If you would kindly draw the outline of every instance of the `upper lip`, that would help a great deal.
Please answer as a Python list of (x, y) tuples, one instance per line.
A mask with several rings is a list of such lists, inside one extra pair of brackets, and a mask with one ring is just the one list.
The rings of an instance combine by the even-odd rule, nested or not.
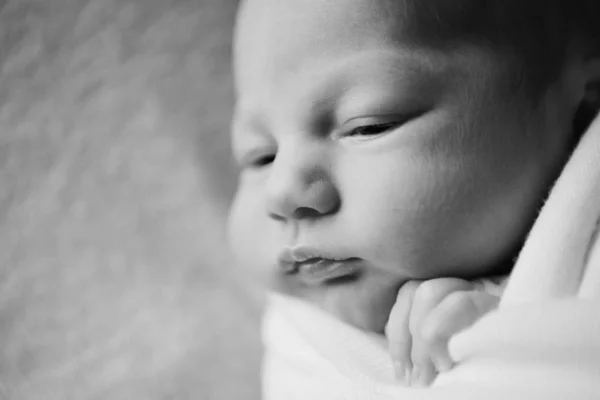
[(339, 261), (352, 259), (349, 257), (341, 257), (330, 254), (309, 246), (297, 246), (295, 247), (287, 247), (279, 254), (278, 263), (286, 272), (292, 272), (297, 269), (298, 265), (310, 260), (316, 260), (321, 259)]

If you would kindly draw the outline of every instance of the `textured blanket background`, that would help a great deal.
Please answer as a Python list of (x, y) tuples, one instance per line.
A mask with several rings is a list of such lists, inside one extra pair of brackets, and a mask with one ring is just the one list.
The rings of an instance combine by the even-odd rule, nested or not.
[(258, 397), (258, 335), (259, 301), (245, 283), (244, 272), (233, 269), (225, 250), (223, 220), (234, 182), (226, 138), (232, 102), (230, 75), (230, 33), (237, 1), (231, 0), (0, 0), (0, 399), (18, 400), (157, 399), (252, 399)]

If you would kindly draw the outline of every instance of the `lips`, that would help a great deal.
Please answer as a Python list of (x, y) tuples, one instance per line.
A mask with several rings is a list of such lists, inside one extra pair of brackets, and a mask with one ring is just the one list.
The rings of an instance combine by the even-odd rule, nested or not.
[(334, 256), (309, 247), (286, 248), (281, 254), (279, 258), (279, 265), (283, 273), (290, 275), (295, 275), (302, 281), (307, 284), (316, 285), (347, 277), (355, 276), (360, 272), (361, 266), (360, 259), (356, 258), (346, 258)]

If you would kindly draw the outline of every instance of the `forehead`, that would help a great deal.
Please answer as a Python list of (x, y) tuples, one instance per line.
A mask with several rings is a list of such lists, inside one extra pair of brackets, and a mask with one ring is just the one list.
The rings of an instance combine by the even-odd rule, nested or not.
[(317, 62), (321, 59), (330, 59), (365, 50), (401, 44), (397, 34), (402, 23), (402, 2), (390, 0), (317, 0), (287, 1), (271, 0), (247, 0), (240, 8), (236, 32), (235, 55), (235, 70), (238, 84), (261, 75), (269, 76), (273, 80), (277, 80), (281, 74), (292, 72), (296, 66), (307, 61)]

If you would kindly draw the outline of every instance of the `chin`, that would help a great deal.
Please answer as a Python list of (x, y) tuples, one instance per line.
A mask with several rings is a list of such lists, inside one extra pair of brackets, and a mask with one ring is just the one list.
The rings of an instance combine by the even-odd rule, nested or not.
[(398, 291), (403, 282), (386, 282), (386, 284), (378, 284), (375, 282), (363, 282), (359, 281), (340, 286), (335, 286), (326, 288), (322, 298), (318, 305), (341, 320), (359, 329), (366, 331), (383, 334), (392, 308), (396, 300)]
[(387, 274), (377, 274), (371, 273), (362, 276), (355, 280), (314, 286), (310, 286), (299, 283), (295, 277), (278, 274), (272, 277), (270, 288), (278, 292), (304, 300), (324, 310), (340, 320), (357, 328), (366, 331), (383, 334), (392, 308), (396, 300), (398, 291), (401, 286), (406, 280), (395, 278)]

